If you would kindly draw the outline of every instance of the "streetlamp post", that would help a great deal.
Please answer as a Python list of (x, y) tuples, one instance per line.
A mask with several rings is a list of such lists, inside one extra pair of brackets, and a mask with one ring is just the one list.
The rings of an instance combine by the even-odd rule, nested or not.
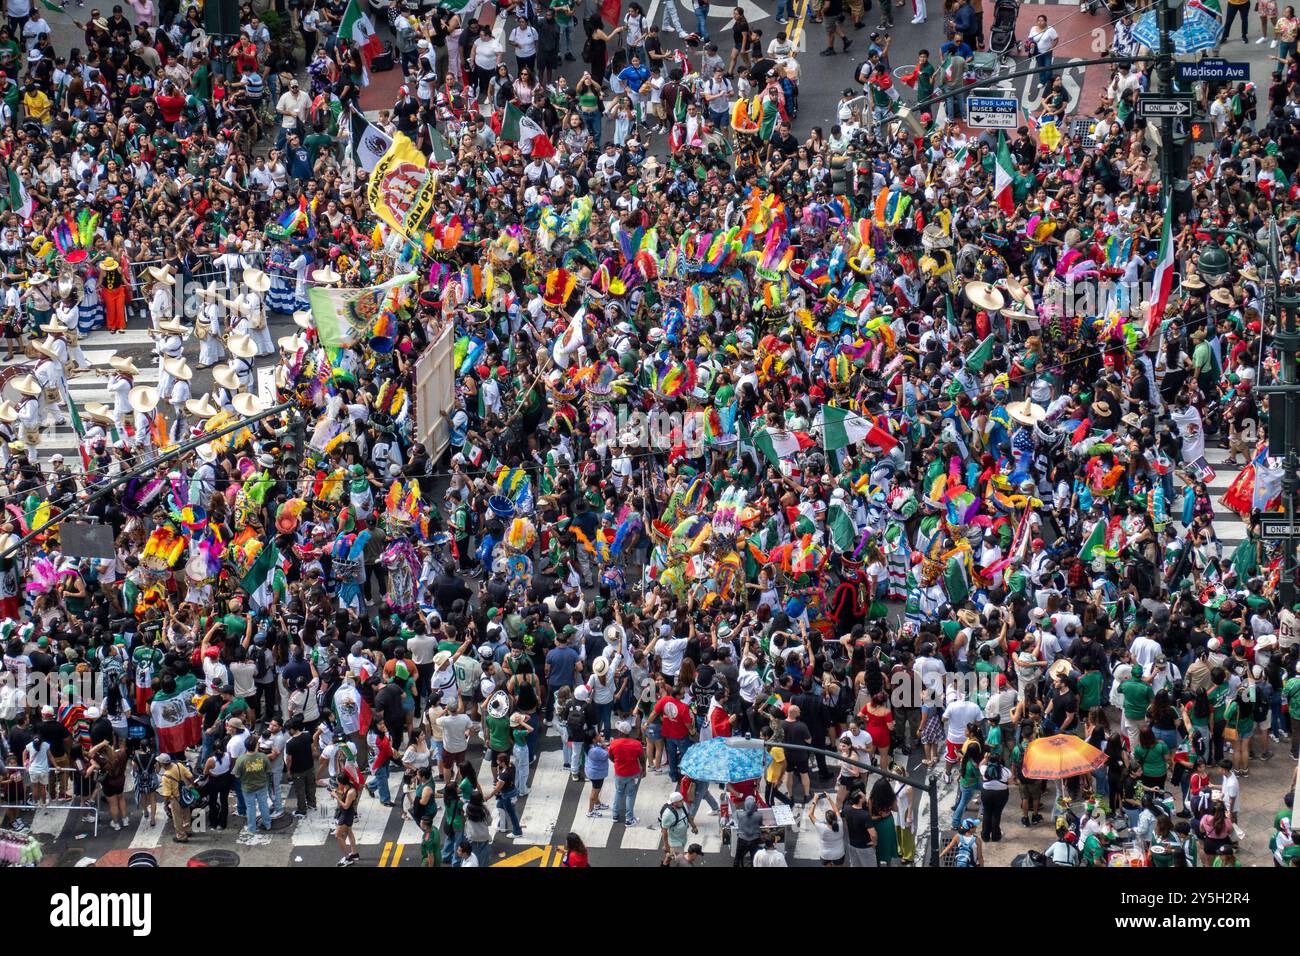
[(806, 745), (758, 739), (747, 736), (726, 738), (726, 746), (738, 749), (768, 749), (779, 746), (784, 750), (796, 750), (830, 757), (838, 761), (881, 776), (892, 781), (905, 784), (917, 789), (924, 789), (929, 795), (929, 818), (928, 825), (930, 841), (927, 865), (933, 867), (939, 866), (939, 844), (940, 836), (938, 802), (938, 776), (931, 773), (927, 780), (923, 781), (898, 775), (871, 764), (864, 763), (825, 749)]
[[(1295, 498), (1300, 488), (1300, 452), (1297, 448), (1297, 431), (1300, 427), (1300, 409), (1296, 406), (1300, 395), (1300, 383), (1297, 379), (1297, 356), (1300, 352), (1300, 331), (1297, 327), (1297, 315), (1300, 311), (1300, 295), (1292, 281), (1280, 282), (1275, 238), (1271, 236), (1266, 253), (1260, 257), (1266, 272), (1266, 301), (1271, 300), (1277, 311), (1272, 344), (1279, 356), (1279, 384), (1254, 386), (1256, 396), (1268, 396), (1270, 452), (1281, 452), (1284, 470), (1282, 482), (1283, 505), (1286, 513), (1286, 533), (1278, 536), (1284, 541), (1282, 567), (1279, 584), (1279, 600), (1284, 607), (1293, 606), (1296, 598), (1296, 555)], [(1260, 243), (1254, 236), (1234, 230), (1209, 227), (1211, 242), (1198, 256), (1196, 270), (1209, 286), (1219, 287), (1226, 280), (1231, 270), (1231, 256), (1215, 241), (1214, 236), (1230, 236), (1243, 240), (1258, 252)]]

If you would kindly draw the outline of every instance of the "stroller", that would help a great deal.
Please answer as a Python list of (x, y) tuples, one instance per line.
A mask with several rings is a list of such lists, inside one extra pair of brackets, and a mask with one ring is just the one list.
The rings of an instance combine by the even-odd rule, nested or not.
[(993, 19), (989, 37), (989, 49), (998, 56), (1000, 63), (1008, 63), (1013, 57), (1013, 52), (1016, 48), (1016, 25), (1019, 7), (1019, 0), (996, 0)]

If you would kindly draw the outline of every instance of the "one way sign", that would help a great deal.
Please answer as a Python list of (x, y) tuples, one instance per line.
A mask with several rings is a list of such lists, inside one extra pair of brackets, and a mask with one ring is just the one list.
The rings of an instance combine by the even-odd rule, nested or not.
[(1138, 115), (1142, 118), (1191, 118), (1193, 110), (1191, 97), (1151, 96), (1144, 95), (1139, 98), (1138, 107)]

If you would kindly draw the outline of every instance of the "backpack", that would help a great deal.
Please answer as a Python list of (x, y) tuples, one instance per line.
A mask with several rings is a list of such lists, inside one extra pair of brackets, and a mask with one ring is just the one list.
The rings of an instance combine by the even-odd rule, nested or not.
[(255, 660), (255, 681), (259, 681), (266, 676), (269, 669), (267, 662), (267, 658), (268, 652), (264, 649), (260, 649)]
[(975, 867), (974, 849), (976, 839), (972, 836), (959, 836), (953, 864), (954, 867)]
[(1263, 688), (1264, 685), (1256, 684), (1254, 694), (1255, 696), (1253, 717), (1256, 723), (1261, 723), (1269, 717), (1271, 709), (1271, 703), (1270, 701), (1271, 693), (1266, 693)]
[(586, 709), (584, 705), (578, 702), (570, 703), (566, 716), (566, 722), (570, 736), (583, 733), (586, 725)]
[(664, 811), (672, 809), (673, 813), (673, 820), (669, 827), (670, 829), (679, 825), (685, 817), (685, 811), (679, 809), (671, 803), (664, 803), (659, 811), (658, 818), (662, 825)]
[(1002, 772), (1004, 768), (1003, 764), (998, 760), (989, 760), (984, 769), (983, 776), (983, 781), (1000, 781)]

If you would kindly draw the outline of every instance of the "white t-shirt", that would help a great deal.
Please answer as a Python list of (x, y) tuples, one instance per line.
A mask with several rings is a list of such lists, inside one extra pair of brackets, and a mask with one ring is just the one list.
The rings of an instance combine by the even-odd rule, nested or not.
[(818, 819), (813, 822), (819, 839), (819, 858), (824, 861), (832, 861), (841, 859), (845, 854), (844, 844), (845, 828), (841, 822), (838, 830), (833, 830), (824, 820)]
[(338, 716), (340, 728), (346, 736), (360, 731), (361, 705), (359, 692), (353, 684), (345, 683), (336, 690), (334, 697), (334, 701)]
[(509, 33), (509, 41), (517, 57), (527, 58), (535, 55), (539, 38), (537, 30), (530, 25), (522, 28), (516, 27)]
[(492, 37), (482, 38), (474, 42), (472, 50), (473, 60), (476, 67), (482, 70), (495, 70), (499, 55), (503, 52), (499, 43)]
[(674, 639), (662, 639), (655, 645), (655, 650), (660, 659), (663, 673), (674, 678), (680, 670), (684, 653), (689, 642), (689, 638), (676, 638)]
[(966, 739), (966, 729), (968, 724), (977, 722), (984, 716), (979, 706), (972, 701), (963, 699), (954, 701), (948, 705), (944, 713), (943, 718), (947, 726), (946, 739), (953, 744), (962, 744)]
[(1051, 52), (1057, 44), (1059, 36), (1056, 30), (1050, 25), (1040, 31), (1037, 26), (1030, 29), (1029, 40), (1034, 43), (1039, 54)]

